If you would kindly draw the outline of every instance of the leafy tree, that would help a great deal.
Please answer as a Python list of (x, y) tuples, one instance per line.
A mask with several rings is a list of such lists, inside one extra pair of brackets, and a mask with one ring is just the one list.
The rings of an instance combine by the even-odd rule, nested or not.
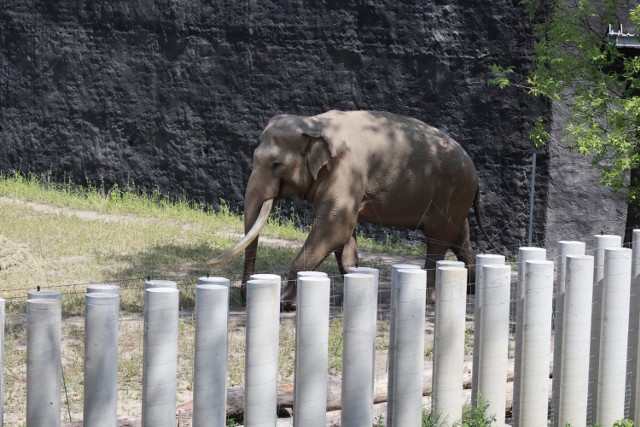
[[(523, 82), (513, 82), (513, 68), (494, 66), (492, 83), (500, 87), (517, 86), (536, 96), (544, 97), (567, 110), (568, 118), (561, 143), (591, 158), (593, 164), (601, 171), (603, 183), (618, 191), (627, 190), (630, 211), (627, 217), (627, 230), (640, 225), (640, 50), (617, 49), (614, 39), (608, 37), (608, 25), (612, 23), (617, 31), (619, 21), (631, 22), (640, 33), (640, 6), (637, 1), (619, 0), (592, 1), (588, 0), (521, 0), (532, 21), (536, 40), (534, 48), (533, 67)], [(531, 134), (532, 141), (538, 148), (548, 142), (550, 136), (545, 122), (540, 118), (533, 127)]]

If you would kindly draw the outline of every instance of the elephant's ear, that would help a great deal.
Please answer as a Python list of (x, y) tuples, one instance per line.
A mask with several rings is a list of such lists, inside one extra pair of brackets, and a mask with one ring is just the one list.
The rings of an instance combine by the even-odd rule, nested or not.
[(305, 131), (303, 134), (311, 139), (307, 147), (305, 158), (308, 168), (314, 180), (316, 179), (320, 170), (325, 166), (330, 167), (329, 163), (331, 159), (337, 155), (335, 148), (319, 131)]

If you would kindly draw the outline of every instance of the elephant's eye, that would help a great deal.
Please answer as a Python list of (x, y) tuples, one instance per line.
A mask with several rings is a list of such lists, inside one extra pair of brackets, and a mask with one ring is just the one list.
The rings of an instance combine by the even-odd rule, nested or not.
[(273, 171), (275, 171), (279, 169), (283, 166), (283, 163), (277, 162), (273, 162), (271, 167)]

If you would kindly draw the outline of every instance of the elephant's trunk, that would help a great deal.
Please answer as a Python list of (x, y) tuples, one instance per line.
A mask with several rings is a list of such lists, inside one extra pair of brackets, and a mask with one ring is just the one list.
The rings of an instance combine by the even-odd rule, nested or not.
[[(257, 237), (267, 221), (273, 205), (273, 199), (267, 199), (262, 205), (256, 219), (250, 218), (254, 215), (249, 215), (247, 210), (245, 213), (245, 236), (236, 246), (224, 253), (212, 259), (208, 263), (210, 266), (219, 264), (232, 258), (239, 254), (242, 250), (246, 250), (245, 255), (245, 274), (247, 271), (249, 263), (252, 271), (255, 264), (255, 255), (258, 241)], [(254, 254), (251, 256), (250, 252)]]

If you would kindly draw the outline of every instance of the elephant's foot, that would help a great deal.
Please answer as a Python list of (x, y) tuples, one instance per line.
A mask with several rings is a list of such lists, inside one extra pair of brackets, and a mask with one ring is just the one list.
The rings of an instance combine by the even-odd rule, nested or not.
[(431, 286), (427, 287), (427, 304), (435, 304), (436, 297), (435, 292), (435, 288), (434, 286)]
[(246, 283), (242, 283), (240, 287), (240, 290), (242, 301), (246, 302), (247, 298), (247, 285)]
[(291, 281), (288, 281), (286, 286), (281, 295), (281, 309), (284, 311), (292, 311), (296, 310), (297, 302), (297, 285), (295, 280)]

